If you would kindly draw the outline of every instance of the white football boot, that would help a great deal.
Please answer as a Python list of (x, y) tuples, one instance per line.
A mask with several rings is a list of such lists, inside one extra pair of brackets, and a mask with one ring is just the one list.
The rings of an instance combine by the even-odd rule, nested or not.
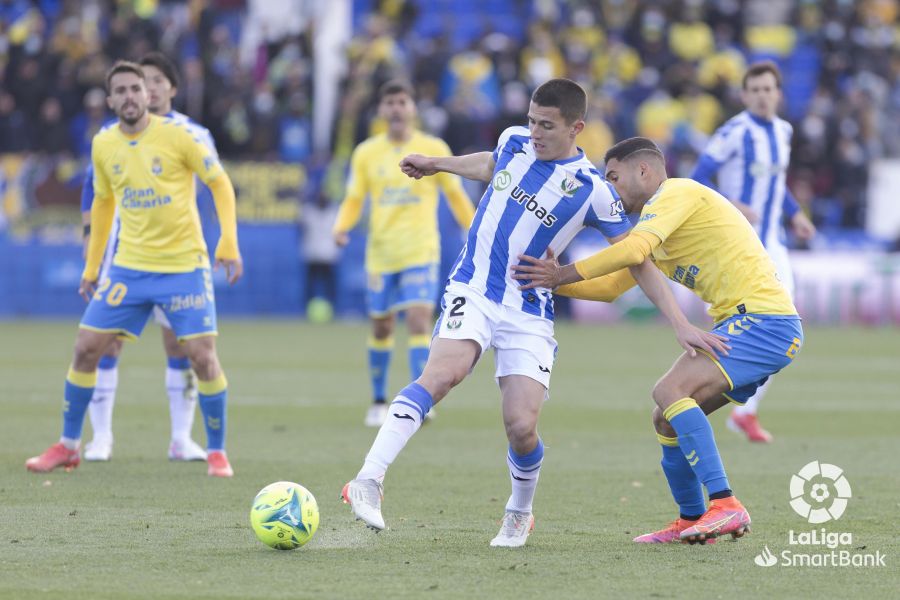
[(113, 443), (113, 436), (103, 436), (101, 437), (96, 437), (90, 442), (85, 445), (84, 458), (85, 461), (100, 462), (110, 461)]
[(490, 542), (490, 547), (520, 547), (524, 545), (530, 533), (534, 528), (534, 518), (532, 513), (525, 513), (513, 511), (506, 511), (502, 521), (500, 530), (496, 537)]
[(361, 520), (370, 528), (376, 531), (385, 530), (385, 523), (381, 511), (381, 506), (383, 498), (383, 485), (372, 479), (355, 479), (345, 484), (341, 496), (343, 502), (349, 504), (357, 520)]
[(168, 450), (168, 457), (170, 461), (182, 461), (186, 462), (195, 461), (207, 461), (207, 452), (199, 445), (189, 437), (179, 440), (172, 440)]

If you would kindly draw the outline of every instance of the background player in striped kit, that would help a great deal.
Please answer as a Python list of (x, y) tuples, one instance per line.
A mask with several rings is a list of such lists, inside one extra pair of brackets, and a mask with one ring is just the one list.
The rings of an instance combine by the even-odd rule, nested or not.
[[(504, 131), (495, 150), (457, 157), (406, 156), (400, 164), (405, 173), (417, 179), (444, 171), (491, 183), (480, 202), (465, 245), (453, 267), (442, 302), (443, 311), (435, 327), (431, 354), (421, 377), (398, 393), (359, 474), (343, 488), (342, 496), (358, 518), (377, 531), (386, 527), (381, 513), (382, 483), (386, 470), (419, 427), (428, 410), (466, 377), (483, 353), (493, 347), (496, 365), (495, 376), (501, 391), (503, 419), (509, 444), (507, 458), (512, 490), (499, 533), (491, 542), (491, 546), (518, 547), (524, 544), (534, 524), (532, 505), (545, 449), (537, 431), (538, 417), (547, 393), (556, 350), (553, 326), (553, 302), (551, 290), (543, 287), (522, 293), (510, 270), (520, 255), (552, 256), (563, 251), (576, 234), (586, 227), (598, 228), (611, 242), (623, 238), (630, 227), (613, 192), (574, 141), (584, 126), (586, 96), (581, 86), (565, 78), (546, 82), (534, 92), (528, 113), (529, 127), (511, 127)], [(636, 268), (634, 275), (674, 324), (684, 349), (720, 347), (718, 338), (691, 326), (679, 311), (659, 271), (649, 262)], [(624, 271), (601, 282), (614, 294), (635, 284), (631, 273)], [(586, 290), (568, 290), (562, 292), (587, 295)]]
[[(817, 230), (800, 208), (787, 185), (786, 174), (790, 159), (792, 125), (776, 115), (782, 98), (780, 70), (773, 62), (765, 61), (751, 65), (743, 77), (741, 97), (746, 109), (728, 121), (715, 132), (699, 160), (691, 177), (697, 181), (718, 190), (736, 206), (754, 227), (769, 255), (776, 265), (779, 278), (793, 297), (794, 282), (784, 235), (783, 221), (786, 217), (790, 222), (794, 233), (800, 240), (810, 240)], [(735, 406), (727, 422), (730, 429), (745, 433), (751, 442), (770, 442), (773, 436), (759, 425), (757, 415), (759, 402), (770, 384), (771, 378), (742, 406)], [(718, 187), (711, 182), (715, 176)]]

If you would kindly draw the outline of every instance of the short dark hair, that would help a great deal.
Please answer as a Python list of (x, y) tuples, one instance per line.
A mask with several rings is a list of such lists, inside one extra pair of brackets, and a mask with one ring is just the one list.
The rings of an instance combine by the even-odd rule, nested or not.
[(583, 88), (577, 83), (571, 80), (563, 78), (556, 78), (548, 81), (539, 86), (532, 95), (531, 100), (536, 104), (543, 107), (558, 107), (566, 123), (571, 123), (585, 118), (587, 107), (587, 95)]
[(641, 137), (634, 137), (623, 140), (617, 143), (608, 150), (604, 157), (604, 162), (607, 163), (612, 160), (624, 161), (638, 154), (651, 155), (664, 163), (665, 161), (663, 153), (653, 141), (647, 138)]
[(107, 73), (105, 81), (107, 94), (111, 94), (111, 80), (114, 75), (121, 73), (133, 73), (143, 80), (146, 79), (140, 65), (130, 61), (119, 60), (114, 63)]
[(151, 66), (157, 68), (167, 79), (173, 88), (177, 88), (179, 84), (179, 78), (177, 69), (173, 61), (161, 52), (154, 51), (143, 56), (140, 61), (140, 66)]
[(766, 73), (771, 73), (774, 77), (778, 88), (781, 89), (782, 85), (782, 76), (779, 68), (774, 62), (767, 60), (754, 63), (749, 67), (743, 76), (742, 81), (742, 89), (746, 89), (748, 81), (751, 78), (757, 77)]
[(415, 93), (413, 87), (408, 81), (401, 79), (391, 79), (382, 84), (378, 91), (378, 99), (380, 103), (384, 98), (388, 96), (402, 93), (408, 95), (411, 99), (415, 100)]

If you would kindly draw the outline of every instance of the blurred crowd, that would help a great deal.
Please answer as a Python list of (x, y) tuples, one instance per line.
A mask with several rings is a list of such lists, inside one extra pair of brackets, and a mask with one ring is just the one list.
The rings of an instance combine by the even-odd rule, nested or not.
[(177, 59), (183, 80), (174, 106), (210, 128), (224, 157), (304, 162), (330, 175), (315, 178), (331, 196), (339, 196), (345, 166), (354, 145), (381, 126), (374, 117), (374, 90), (389, 77), (406, 76), (416, 84), (422, 128), (445, 138), (455, 153), (491, 148), (503, 127), (522, 123), (532, 88), (550, 77), (565, 76), (581, 82), (591, 93), (588, 125), (579, 142), (596, 162), (614, 140), (640, 133), (666, 146), (673, 175), (686, 175), (711, 132), (740, 109), (740, 76), (749, 62), (773, 58), (784, 70), (785, 114), (795, 128), (790, 186), (817, 223), (826, 228), (861, 228), (864, 222), (868, 164), (879, 157), (900, 156), (900, 2), (896, 0), (678, 0), (353, 0), (354, 34), (346, 48), (347, 64), (328, 160), (313, 155), (311, 141), (313, 13), (327, 19), (329, 10), (313, 0), (186, 0), (0, 0), (0, 153), (28, 151), (84, 158), (92, 135), (107, 118), (102, 77), (114, 58), (135, 58), (155, 48)]

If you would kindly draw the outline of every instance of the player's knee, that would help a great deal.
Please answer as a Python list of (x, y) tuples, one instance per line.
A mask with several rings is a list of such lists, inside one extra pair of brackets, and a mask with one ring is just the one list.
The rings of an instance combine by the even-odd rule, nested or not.
[(375, 319), (372, 321), (373, 335), (375, 339), (382, 340), (387, 339), (393, 332), (393, 320), (389, 318), (384, 319)]
[(663, 410), (678, 399), (682, 398), (686, 395), (670, 382), (664, 378), (657, 382), (652, 391), (652, 397), (657, 407)]
[(662, 408), (661, 410), (658, 406), (653, 409), (651, 418), (655, 431), (660, 434), (669, 437), (677, 437), (676, 433), (669, 422), (664, 418)]
[(521, 454), (526, 453), (533, 448), (537, 440), (536, 422), (532, 419), (526, 418), (511, 419), (505, 423), (507, 437), (514, 451)]
[(97, 338), (90, 338), (79, 336), (76, 340), (74, 349), (73, 366), (77, 371), (87, 372), (95, 369), (101, 357), (107, 349), (107, 346), (98, 342)]
[(448, 394), (450, 390), (463, 381), (467, 374), (467, 371), (450, 366), (443, 366), (435, 369), (434, 365), (427, 365), (418, 382), (422, 385), (431, 393), (434, 402), (438, 401)]

